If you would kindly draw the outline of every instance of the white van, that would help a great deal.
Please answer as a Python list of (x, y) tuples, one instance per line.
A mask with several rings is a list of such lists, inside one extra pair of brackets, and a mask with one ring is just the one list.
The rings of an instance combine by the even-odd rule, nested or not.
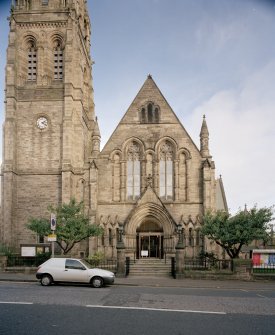
[(87, 261), (78, 259), (68, 258), (51, 258), (39, 266), (36, 274), (36, 278), (40, 281), (42, 286), (48, 286), (56, 282), (90, 283), (94, 288), (99, 288), (105, 285), (109, 285), (114, 283), (115, 276), (113, 272), (97, 268), (93, 268)]

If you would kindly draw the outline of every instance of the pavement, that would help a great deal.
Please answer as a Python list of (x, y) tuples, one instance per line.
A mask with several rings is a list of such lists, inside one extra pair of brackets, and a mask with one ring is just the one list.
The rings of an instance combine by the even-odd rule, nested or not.
[[(115, 285), (140, 286), (163, 287), (199, 288), (227, 289), (254, 290), (275, 290), (275, 281), (262, 280), (254, 281), (228, 280), (218, 280), (196, 279), (184, 278), (178, 279), (174, 279), (171, 277), (153, 277), (129, 276), (127, 277), (116, 277), (115, 281)], [(38, 282), (35, 276), (35, 272), (20, 272), (4, 271), (0, 270), (0, 281), (13, 282)]]

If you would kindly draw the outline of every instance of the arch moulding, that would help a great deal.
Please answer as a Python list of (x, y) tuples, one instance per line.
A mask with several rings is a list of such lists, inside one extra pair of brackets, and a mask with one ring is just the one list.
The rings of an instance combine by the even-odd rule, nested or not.
[(153, 218), (159, 222), (159, 224), (162, 228), (165, 235), (170, 235), (174, 234), (176, 228), (176, 224), (165, 208), (161, 207), (159, 204), (151, 203), (147, 203), (141, 205), (137, 207), (133, 214), (127, 219), (124, 226), (125, 234), (135, 234), (137, 230), (141, 225), (141, 224), (145, 222), (151, 218)]

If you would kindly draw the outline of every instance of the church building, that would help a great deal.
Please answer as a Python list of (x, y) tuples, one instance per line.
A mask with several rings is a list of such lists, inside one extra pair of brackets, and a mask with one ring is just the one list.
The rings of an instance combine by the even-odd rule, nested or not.
[[(104, 147), (100, 149), (101, 137), (94, 106), (92, 71), (93, 61), (90, 54), (91, 25), (86, 0), (13, 0), (10, 17), (10, 28), (6, 70), (6, 106), (3, 130), (3, 153), (1, 177), (2, 192), (0, 242), (19, 251), (22, 244), (43, 242), (39, 237), (29, 231), (25, 226), (30, 217), (40, 218), (49, 216), (47, 206), (67, 203), (73, 198), (83, 202), (91, 223), (102, 226), (105, 234), (101, 237), (93, 237), (79, 244), (73, 251), (77, 256), (87, 256), (99, 251), (108, 259), (117, 259), (118, 243), (123, 242), (125, 256), (137, 259), (143, 257), (156, 258), (173, 257), (181, 230), (186, 258), (196, 256), (203, 250), (213, 251), (213, 246), (200, 235), (203, 214), (209, 209), (227, 209), (222, 180), (215, 177), (215, 165), (209, 149), (209, 134), (205, 116), (202, 117), (202, 125), (198, 125), (201, 147), (197, 147), (161, 92), (151, 75), (149, 75)], [(100, 111), (96, 112), (100, 120)]]

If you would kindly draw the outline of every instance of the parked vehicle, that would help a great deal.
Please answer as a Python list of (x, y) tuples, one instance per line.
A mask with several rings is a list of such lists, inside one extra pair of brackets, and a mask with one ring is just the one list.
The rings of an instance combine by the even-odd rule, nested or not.
[(99, 288), (105, 285), (109, 285), (114, 283), (115, 276), (113, 272), (97, 268), (93, 268), (87, 261), (78, 259), (68, 258), (51, 258), (39, 266), (36, 274), (36, 278), (40, 281), (42, 286), (48, 286), (53, 283), (60, 282), (87, 283), (91, 284), (94, 288)]

